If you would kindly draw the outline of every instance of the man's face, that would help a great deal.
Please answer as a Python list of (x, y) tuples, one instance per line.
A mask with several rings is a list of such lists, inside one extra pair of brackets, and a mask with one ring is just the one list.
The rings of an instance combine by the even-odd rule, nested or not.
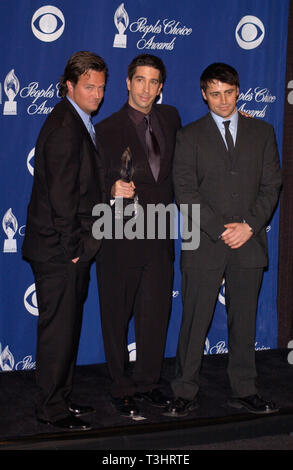
[(159, 82), (160, 71), (150, 66), (137, 66), (134, 74), (131, 80), (128, 77), (126, 81), (129, 93), (129, 97), (128, 102), (133, 108), (146, 114), (149, 113), (156, 98), (160, 94), (162, 87), (162, 83)]
[(68, 90), (68, 95), (85, 113), (90, 114), (98, 109), (98, 107), (103, 98), (104, 94), (105, 84), (105, 73), (102, 71), (96, 71), (90, 69), (79, 77), (78, 82), (75, 84), (69, 81), (66, 82)]
[(239, 93), (239, 89), (236, 85), (232, 85), (218, 81), (213, 81), (209, 82), (206, 91), (202, 91), (203, 98), (206, 100), (210, 110), (216, 114), (226, 119), (231, 117), (236, 110), (236, 105)]

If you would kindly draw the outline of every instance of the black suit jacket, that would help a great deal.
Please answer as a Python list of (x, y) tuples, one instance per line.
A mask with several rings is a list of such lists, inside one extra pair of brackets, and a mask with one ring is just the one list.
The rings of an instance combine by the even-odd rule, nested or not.
[(56, 256), (62, 256), (69, 260), (79, 257), (83, 261), (87, 261), (94, 257), (101, 243), (93, 238), (91, 231), (94, 220), (92, 216), (92, 210), (95, 204), (104, 201), (104, 175), (99, 156), (88, 132), (82, 120), (70, 102), (66, 98), (57, 104), (44, 123), (38, 138), (35, 151), (34, 180), (31, 197), (28, 209), (26, 231), (22, 251), (24, 257), (30, 260), (45, 261)]
[[(178, 132), (175, 154), (173, 174), (176, 200), (178, 204), (200, 204), (200, 247), (194, 251), (182, 250), (181, 259), (182, 266), (191, 266), (195, 263), (212, 268), (221, 266), (229, 255), (232, 262), (244, 267), (263, 267), (267, 265), (267, 252), (266, 227), (276, 205), (281, 184), (281, 175), (277, 148), (274, 131), (271, 125), (261, 120), (248, 118), (239, 114), (238, 128), (234, 154), (231, 161), (222, 137), (210, 113), (200, 119), (186, 126)], [(224, 223), (246, 221), (254, 231), (253, 237), (239, 249), (232, 250), (219, 238), (225, 229)]]
[[(168, 105), (154, 105), (151, 111), (155, 113), (163, 134), (164, 148), (161, 158), (160, 172), (157, 182), (153, 177), (147, 157), (146, 149), (139, 138), (135, 127), (127, 111), (129, 105), (125, 104), (123, 108), (100, 123), (96, 127), (97, 138), (105, 169), (106, 192), (108, 203), (111, 198), (110, 193), (112, 185), (120, 178), (121, 157), (126, 148), (130, 146), (134, 167), (134, 174), (133, 179), (140, 204), (145, 211), (147, 204), (161, 204), (168, 205), (174, 201), (172, 178), (172, 165), (177, 131), (181, 125), (180, 117), (176, 108)], [(126, 263), (140, 263), (141, 259), (146, 253), (146, 247), (153, 245), (151, 240), (135, 240), (112, 240), (116, 243), (111, 247), (118, 254), (124, 253)], [(173, 242), (167, 239), (167, 244), (173, 257)], [(166, 246), (166, 240), (159, 240), (160, 244)]]

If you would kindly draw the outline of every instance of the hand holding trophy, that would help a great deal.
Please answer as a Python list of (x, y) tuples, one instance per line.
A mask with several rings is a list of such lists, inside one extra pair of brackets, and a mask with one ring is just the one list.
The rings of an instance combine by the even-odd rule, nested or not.
[[(123, 219), (125, 220), (133, 217), (137, 218), (138, 208), (138, 195), (134, 193), (134, 197), (129, 197), (115, 196), (115, 219)], [(123, 153), (121, 159), (121, 167), (120, 171), (121, 181), (127, 183), (131, 183), (133, 178), (134, 170), (132, 157), (130, 148), (128, 146)], [(133, 205), (133, 210), (132, 214), (125, 215), (125, 208), (130, 205)]]

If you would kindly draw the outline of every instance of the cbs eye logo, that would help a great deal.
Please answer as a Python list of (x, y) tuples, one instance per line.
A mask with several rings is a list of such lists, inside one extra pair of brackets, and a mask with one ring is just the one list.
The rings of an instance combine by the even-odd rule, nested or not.
[(32, 18), (31, 25), (33, 33), (39, 40), (46, 42), (51, 42), (57, 40), (62, 34), (64, 30), (65, 24), (65, 19), (62, 12), (58, 8), (53, 6), (48, 5), (40, 8), (35, 12)]
[(263, 24), (260, 19), (254, 16), (244, 16), (240, 21), (236, 27), (235, 33), (236, 41), (240, 47), (247, 50), (256, 48), (260, 45), (264, 38), (265, 33), (265, 29)]
[(38, 308), (36, 292), (35, 284), (33, 284), (29, 286), (25, 292), (24, 297), (24, 305), (27, 311), (32, 315), (37, 316), (39, 315)]

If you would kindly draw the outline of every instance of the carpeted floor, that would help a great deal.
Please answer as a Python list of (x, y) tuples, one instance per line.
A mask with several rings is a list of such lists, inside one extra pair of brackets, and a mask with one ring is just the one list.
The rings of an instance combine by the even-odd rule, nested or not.
[[(280, 411), (273, 415), (259, 416), (228, 408), (226, 401), (231, 396), (226, 374), (227, 355), (205, 356), (201, 373), (200, 408), (184, 418), (176, 419), (163, 416), (161, 410), (147, 405), (141, 406), (141, 419), (135, 420), (119, 416), (112, 404), (107, 391), (110, 384), (106, 364), (101, 364), (77, 367), (73, 400), (94, 406), (97, 412), (90, 418), (94, 429), (83, 433), (67, 433), (46, 425), (37, 423), (34, 414), (34, 396), (35, 392), (34, 371), (23, 371), (0, 373), (0, 450), (36, 449), (94, 449), (99, 450), (118, 449), (191, 449), (196, 450), (293, 449), (290, 431), (293, 431), (293, 366), (287, 362), (288, 350), (271, 350), (256, 352), (260, 391), (264, 397), (277, 402)], [(174, 358), (164, 360), (163, 375), (163, 387), (166, 393), (170, 392), (168, 385), (174, 374)]]

